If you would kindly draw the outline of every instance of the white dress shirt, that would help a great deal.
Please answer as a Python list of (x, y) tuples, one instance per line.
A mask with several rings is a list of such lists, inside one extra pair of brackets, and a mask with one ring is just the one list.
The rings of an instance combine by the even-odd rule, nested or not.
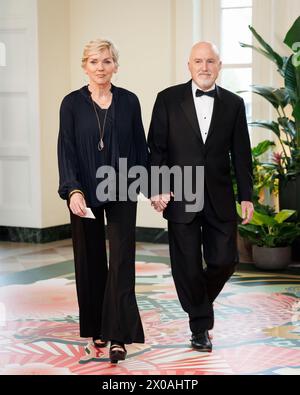
[[(195, 107), (199, 125), (203, 141), (205, 143), (209, 129), (211, 121), (213, 109), (214, 102), (214, 98), (209, 96), (205, 95), (198, 97), (196, 97), (196, 89), (200, 89), (196, 83), (192, 80), (192, 91)], [(215, 84), (211, 88), (206, 91), (209, 91), (215, 89)]]

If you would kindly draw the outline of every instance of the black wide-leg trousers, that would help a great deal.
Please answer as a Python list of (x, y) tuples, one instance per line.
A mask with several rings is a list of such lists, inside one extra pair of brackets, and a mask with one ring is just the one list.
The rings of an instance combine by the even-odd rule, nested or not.
[[(81, 218), (70, 211), (75, 268), (76, 285), (79, 308), (80, 336), (85, 337), (100, 336), (104, 340), (116, 340), (129, 344), (135, 342), (144, 343), (144, 334), (135, 295), (135, 244), (136, 202), (126, 201), (128, 202), (109, 202), (100, 207), (92, 208), (96, 219)], [(105, 234), (104, 211), (106, 215), (109, 246), (109, 266), (107, 262)]]
[[(208, 329), (212, 329), (214, 324), (214, 319), (213, 302), (219, 294), (227, 281), (234, 272), (237, 261), (237, 247), (236, 243), (237, 229), (237, 221), (222, 222), (217, 218), (207, 195), (205, 195), (205, 200), (204, 209), (196, 215), (193, 221), (187, 224), (177, 223), (169, 221), (168, 225), (169, 243), (172, 273), (177, 292), (182, 308), (188, 313), (190, 328), (193, 333), (198, 333)], [(201, 245), (203, 245), (203, 252), (206, 268), (203, 267)]]

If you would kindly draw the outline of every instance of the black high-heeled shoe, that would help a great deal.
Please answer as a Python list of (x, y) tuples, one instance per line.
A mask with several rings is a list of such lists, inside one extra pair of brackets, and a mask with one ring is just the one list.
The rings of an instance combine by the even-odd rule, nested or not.
[(111, 347), (110, 345), (109, 355), (111, 363), (118, 363), (119, 360), (125, 360), (127, 355), (127, 351), (125, 347), (124, 343), (123, 343), (116, 341), (111, 341)]
[(106, 341), (101, 340), (101, 336), (94, 336), (96, 337), (92, 337), (93, 343), (96, 348), (103, 348), (107, 346), (108, 342)]

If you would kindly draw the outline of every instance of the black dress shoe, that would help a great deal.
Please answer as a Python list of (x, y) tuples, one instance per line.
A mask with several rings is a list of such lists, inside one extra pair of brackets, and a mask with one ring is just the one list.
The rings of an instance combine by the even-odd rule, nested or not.
[(107, 346), (108, 342), (106, 341), (101, 340), (101, 336), (102, 335), (98, 336), (92, 338), (94, 346), (97, 348), (102, 348)]
[(208, 330), (205, 330), (207, 331), (196, 333), (198, 334), (192, 334), (191, 343), (191, 347), (198, 351), (205, 352), (212, 352), (212, 344), (209, 337)]
[(109, 355), (111, 363), (115, 364), (119, 362), (117, 361), (124, 360), (125, 360), (127, 353), (124, 343), (112, 340), (109, 352)]

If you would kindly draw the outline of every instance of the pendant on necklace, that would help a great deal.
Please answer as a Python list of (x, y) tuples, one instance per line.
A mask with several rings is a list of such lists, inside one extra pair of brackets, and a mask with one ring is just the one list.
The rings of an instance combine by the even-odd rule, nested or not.
[(103, 147), (104, 149), (104, 144), (102, 139), (101, 139), (98, 144), (98, 150), (101, 151), (102, 151)]

